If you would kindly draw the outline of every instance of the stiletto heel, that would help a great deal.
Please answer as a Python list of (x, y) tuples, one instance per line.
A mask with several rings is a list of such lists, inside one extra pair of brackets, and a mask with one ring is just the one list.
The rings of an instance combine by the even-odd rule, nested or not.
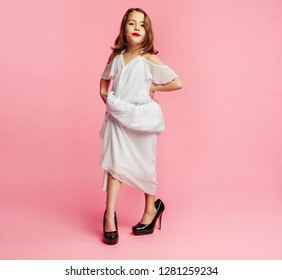
[(161, 230), (162, 214), (164, 213), (161, 213), (158, 220), (158, 229)]
[(151, 223), (149, 224), (141, 224), (140, 222), (134, 226), (133, 225), (132, 230), (135, 235), (139, 235), (152, 234), (154, 231), (155, 226), (157, 221), (159, 220), (158, 228), (161, 229), (161, 222), (163, 211), (165, 210), (165, 206), (163, 202), (159, 199), (156, 201), (155, 202), (155, 207), (157, 211)]
[(107, 232), (105, 230), (106, 219), (105, 217), (106, 211), (104, 212), (103, 227), (103, 239), (104, 243), (111, 245), (117, 244), (118, 242), (119, 237), (118, 232), (117, 220), (116, 215), (116, 211), (114, 214), (114, 218), (116, 230), (115, 231)]

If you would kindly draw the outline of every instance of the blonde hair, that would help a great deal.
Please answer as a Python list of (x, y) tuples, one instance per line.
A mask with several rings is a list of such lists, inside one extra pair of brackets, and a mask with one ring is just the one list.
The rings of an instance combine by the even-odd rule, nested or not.
[(114, 53), (119, 53), (127, 47), (127, 41), (125, 35), (125, 27), (130, 13), (134, 11), (140, 12), (144, 14), (144, 27), (146, 31), (146, 37), (141, 48), (143, 53), (157, 54), (159, 52), (158, 51), (154, 49), (154, 36), (152, 28), (152, 23), (149, 17), (145, 11), (143, 9), (139, 8), (130, 8), (125, 13), (121, 22), (119, 35), (117, 37), (115, 41), (114, 47), (111, 47)]

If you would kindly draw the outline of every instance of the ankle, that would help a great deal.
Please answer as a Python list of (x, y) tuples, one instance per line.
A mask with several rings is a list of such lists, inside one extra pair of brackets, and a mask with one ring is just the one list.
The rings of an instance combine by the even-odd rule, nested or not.
[(114, 218), (115, 215), (115, 211), (113, 210), (106, 209), (105, 212), (105, 217), (108, 218)]
[(144, 214), (145, 216), (145, 214), (150, 215), (155, 215), (157, 211), (158, 210), (154, 207), (155, 208), (150, 207), (150, 208), (145, 209)]

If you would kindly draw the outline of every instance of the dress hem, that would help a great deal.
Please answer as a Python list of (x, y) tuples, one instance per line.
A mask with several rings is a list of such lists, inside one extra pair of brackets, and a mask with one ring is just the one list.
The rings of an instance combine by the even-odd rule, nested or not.
[(103, 191), (105, 192), (107, 191), (107, 187), (108, 175), (109, 173), (113, 178), (130, 187), (130, 188), (137, 189), (149, 195), (156, 195), (156, 191), (154, 192), (148, 192), (141, 188), (141, 187), (131, 184), (130, 183), (125, 181), (118, 176), (116, 172), (111, 171), (106, 168), (102, 167), (104, 170), (104, 175), (102, 187)]

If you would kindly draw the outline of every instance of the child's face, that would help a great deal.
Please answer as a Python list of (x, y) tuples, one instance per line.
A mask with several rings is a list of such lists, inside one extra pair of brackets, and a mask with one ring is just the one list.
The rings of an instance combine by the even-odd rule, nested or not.
[(129, 46), (140, 47), (144, 41), (146, 37), (146, 31), (144, 27), (144, 14), (140, 12), (136, 11), (132, 11), (129, 15), (125, 26), (125, 34), (127, 42)]

